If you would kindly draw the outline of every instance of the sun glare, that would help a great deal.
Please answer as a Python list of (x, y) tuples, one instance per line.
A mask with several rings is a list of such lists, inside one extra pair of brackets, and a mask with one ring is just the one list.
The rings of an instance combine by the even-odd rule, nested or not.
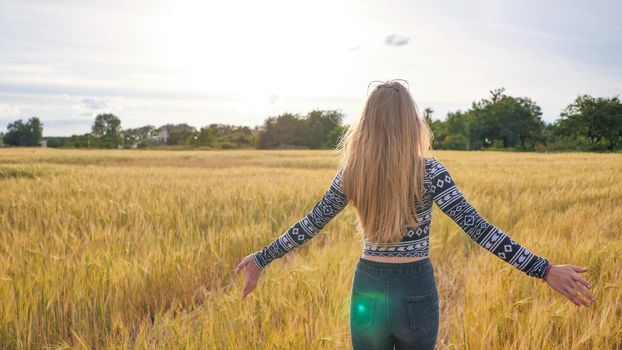
[[(346, 40), (351, 32), (347, 28), (337, 36), (332, 25), (328, 25), (341, 11), (333, 5), (321, 6), (280, 1), (260, 2), (220, 2), (186, 1), (160, 5), (155, 21), (157, 50), (164, 64), (172, 70), (188, 89), (200, 90), (217, 88), (219, 93), (226, 93), (242, 99), (251, 100), (260, 97), (268, 103), (271, 95), (313, 96), (326, 87), (326, 80), (319, 75), (339, 78), (340, 74), (338, 67), (345, 61), (350, 45)], [(347, 17), (338, 19), (340, 23), (347, 23)]]

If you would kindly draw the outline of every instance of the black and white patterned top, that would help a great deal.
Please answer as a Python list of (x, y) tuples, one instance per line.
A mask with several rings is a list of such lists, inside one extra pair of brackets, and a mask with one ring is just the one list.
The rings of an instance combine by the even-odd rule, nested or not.
[[(487, 222), (465, 198), (444, 165), (434, 157), (430, 157), (425, 159), (426, 169), (424, 181), (424, 194), (422, 202), (416, 209), (417, 217), (421, 223), (418, 228), (409, 228), (399, 243), (390, 244), (385, 248), (364, 239), (363, 255), (395, 257), (429, 256), (429, 228), (431, 223), (433, 202), (461, 228), (475, 242), (496, 256), (532, 277), (541, 278), (545, 271), (548, 260), (534, 254), (514, 240), (498, 228)], [(275, 259), (279, 258), (316, 236), (349, 202), (342, 189), (341, 177), (344, 169), (339, 169), (328, 189), (310, 212), (267, 246), (253, 254), (253, 258), (258, 267), (262, 270)]]

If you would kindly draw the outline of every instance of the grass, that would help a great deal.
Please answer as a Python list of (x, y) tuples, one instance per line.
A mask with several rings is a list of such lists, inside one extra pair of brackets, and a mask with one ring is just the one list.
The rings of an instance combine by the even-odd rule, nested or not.
[[(240, 259), (269, 243), (309, 211), (327, 188), (338, 163), (331, 151), (188, 151), (1, 149), (0, 160), (0, 349), (54, 348), (103, 349), (344, 349), (349, 348), (349, 300), (353, 271), (362, 247), (362, 239), (355, 231), (355, 210), (349, 205), (312, 241), (266, 267), (257, 288), (245, 301), (241, 300), (242, 276), (232, 272)], [(622, 349), (622, 272), (620, 268), (622, 221), (622, 154), (563, 153), (559, 154), (435, 151), (434, 155), (445, 163), (465, 195), (484, 217), (535, 253), (556, 262), (585, 266), (597, 300), (590, 308), (579, 308), (543, 283), (529, 277), (478, 246), (435, 206), (433, 216), (430, 254), (439, 289), (441, 320), (437, 349)]]

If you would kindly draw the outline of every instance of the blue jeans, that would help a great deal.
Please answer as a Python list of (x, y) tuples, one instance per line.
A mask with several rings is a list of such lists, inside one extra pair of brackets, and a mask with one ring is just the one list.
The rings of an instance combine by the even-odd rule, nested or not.
[(429, 258), (407, 263), (391, 263), (377, 262), (359, 258), (355, 272), (352, 286), (350, 310), (350, 327), (353, 350), (384, 349), (388, 350), (421, 349), (434, 349), (438, 333), (439, 323), (439, 298), (432, 265)]

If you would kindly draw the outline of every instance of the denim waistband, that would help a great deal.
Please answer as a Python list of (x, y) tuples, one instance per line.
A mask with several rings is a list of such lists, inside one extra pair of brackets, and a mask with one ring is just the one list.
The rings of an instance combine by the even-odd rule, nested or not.
[(428, 256), (424, 259), (411, 262), (399, 263), (380, 262), (368, 260), (360, 257), (357, 264), (357, 268), (370, 272), (396, 274), (406, 274), (410, 273), (432, 271), (432, 265)]

